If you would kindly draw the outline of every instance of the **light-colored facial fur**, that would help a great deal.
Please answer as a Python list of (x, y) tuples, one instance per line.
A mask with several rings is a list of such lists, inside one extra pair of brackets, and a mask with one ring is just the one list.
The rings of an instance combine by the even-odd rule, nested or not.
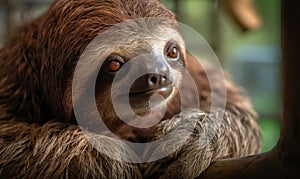
[[(162, 19), (149, 19), (139, 19), (119, 24), (114, 27), (108, 29), (95, 38), (88, 48), (88, 52), (83, 54), (77, 66), (83, 66), (79, 73), (79, 82), (84, 83), (98, 74), (98, 78), (105, 78), (101, 76), (101, 69), (103, 66), (107, 57), (111, 54), (116, 54), (121, 56), (128, 60), (124, 65), (132, 62), (137, 63), (133, 69), (129, 67), (128, 71), (111, 84), (104, 84), (101, 81), (101, 85), (96, 87), (95, 95), (99, 113), (108, 126), (117, 126), (116, 122), (121, 125), (120, 117), (124, 121), (139, 121), (139, 115), (149, 115), (150, 110), (154, 110), (153, 115), (150, 115), (148, 122), (151, 119), (156, 121), (149, 124), (140, 124), (144, 126), (153, 127), (153, 124), (157, 124), (162, 118), (165, 111), (161, 108), (173, 98), (181, 83), (182, 73), (181, 69), (174, 69), (169, 63), (165, 55), (165, 49), (168, 42), (172, 41), (177, 43), (180, 48), (181, 57), (183, 61), (180, 68), (184, 69), (185, 47), (184, 42), (178, 31), (166, 24), (171, 24), (175, 22), (173, 20), (165, 19), (165, 24), (159, 24)], [(137, 107), (133, 106), (130, 106), (129, 101), (119, 99), (120, 94), (129, 96), (129, 89), (131, 82), (141, 76), (132, 76), (135, 74), (139, 74), (141, 69), (137, 67), (151, 64), (152, 59), (165, 61), (169, 68), (173, 84), (173, 90), (171, 94), (163, 100), (154, 101), (141, 102), (142, 106)], [(152, 23), (141, 26), (140, 24), (146, 21), (151, 21)], [(87, 86), (81, 84), (81, 87), (91, 87), (89, 82)], [(148, 62), (142, 60), (147, 57)], [(89, 112), (89, 115), (96, 113), (94, 112)], [(89, 63), (92, 65), (85, 65)], [(153, 71), (155, 74), (155, 67)], [(144, 73), (147, 74), (146, 70)], [(132, 109), (133, 111), (128, 111)]]

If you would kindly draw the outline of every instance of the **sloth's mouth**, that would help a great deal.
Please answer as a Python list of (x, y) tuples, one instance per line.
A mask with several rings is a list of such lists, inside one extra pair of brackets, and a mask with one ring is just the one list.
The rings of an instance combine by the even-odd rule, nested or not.
[[(129, 102), (131, 107), (136, 114), (141, 116), (145, 116), (149, 114), (154, 108), (157, 114), (159, 114), (160, 109), (160, 105), (163, 104), (162, 102), (167, 100), (172, 93), (173, 91), (174, 85), (172, 84), (170, 85), (157, 88), (149, 89), (141, 91), (137, 91), (131, 92), (129, 94)], [(162, 99), (153, 98), (151, 101), (151, 97), (155, 95), (158, 95), (164, 98)]]
[(166, 98), (167, 97), (171, 94), (173, 90), (173, 86), (175, 85), (172, 84), (167, 86), (152, 89), (148, 89), (143, 91), (138, 91), (130, 92), (129, 95), (130, 97), (134, 97), (151, 96), (155, 94), (161, 95), (162, 96)]

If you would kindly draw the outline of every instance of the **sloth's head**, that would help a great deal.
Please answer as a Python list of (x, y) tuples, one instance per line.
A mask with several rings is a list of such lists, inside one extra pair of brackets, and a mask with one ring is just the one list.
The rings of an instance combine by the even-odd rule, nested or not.
[[(44, 102), (49, 118), (63, 119), (67, 122), (74, 121), (73, 104), (77, 102), (72, 99), (72, 80), (77, 63), (89, 43), (100, 34), (106, 33), (105, 39), (99, 42), (100, 46), (111, 49), (109, 53), (104, 55), (103, 63), (98, 73), (95, 89), (95, 95), (98, 111), (104, 121), (111, 130), (117, 131), (124, 126), (114, 109), (115, 103), (127, 118), (134, 118), (123, 106), (129, 106), (121, 101), (129, 101), (129, 105), (136, 116), (147, 116), (153, 108), (159, 109), (164, 101), (168, 102), (173, 98), (181, 78), (181, 69), (185, 65), (184, 55), (185, 51), (183, 41), (178, 30), (174, 14), (166, 8), (163, 4), (156, 0), (88, 0), (56, 0), (47, 13), (35, 21), (32, 25), (36, 31), (32, 31), (32, 37), (38, 52), (34, 57), (41, 63), (40, 81)], [(130, 25), (109, 34), (109, 29), (114, 26), (135, 19), (146, 19), (141, 21), (135, 21)], [(149, 100), (154, 95), (159, 95), (163, 101)], [(122, 100), (126, 94), (129, 100)], [(161, 19), (154, 22), (150, 18)], [(127, 40), (121, 42), (122, 38)], [(101, 54), (101, 49), (97, 55)]]
[[(167, 104), (174, 97), (180, 84), (185, 63), (185, 52), (184, 43), (179, 33), (176, 29), (174, 22), (168, 19), (145, 18), (147, 19), (137, 19), (124, 23), (120, 27), (109, 29), (99, 36), (105, 36), (96, 43), (106, 42), (104, 49), (109, 45), (110, 50), (108, 55), (104, 57), (97, 79), (95, 92), (98, 109), (102, 119), (105, 119), (107, 125), (113, 128), (118, 125), (122, 125), (125, 123), (120, 123), (119, 119), (135, 123), (148, 123), (151, 127), (152, 120), (161, 120)], [(141, 124), (140, 127), (147, 128), (148, 124)], [(100, 51), (103, 47), (101, 43), (99, 48), (95, 51)], [(141, 121), (140, 117), (148, 118)]]

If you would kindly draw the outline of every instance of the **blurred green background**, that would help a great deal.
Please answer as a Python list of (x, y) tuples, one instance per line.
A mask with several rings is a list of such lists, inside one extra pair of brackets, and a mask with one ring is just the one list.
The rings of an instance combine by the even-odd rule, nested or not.
[[(264, 152), (272, 149), (277, 142), (280, 134), (281, 99), (280, 76), (281, 51), (280, 44), (280, 0), (276, 0), (268, 1), (254, 0), (257, 11), (262, 21), (262, 25), (259, 29), (251, 30), (246, 32), (242, 30), (221, 4), (218, 0), (161, 0), (167, 7), (176, 13), (179, 21), (193, 28), (206, 39), (215, 51), (224, 68), (229, 71), (235, 83), (243, 87), (252, 100), (255, 109), (259, 115), (259, 123), (262, 129), (263, 147)], [(0, 48), (4, 43), (6, 38), (9, 33), (13, 32), (17, 25), (42, 13), (48, 8), (52, 0), (0, 0)]]

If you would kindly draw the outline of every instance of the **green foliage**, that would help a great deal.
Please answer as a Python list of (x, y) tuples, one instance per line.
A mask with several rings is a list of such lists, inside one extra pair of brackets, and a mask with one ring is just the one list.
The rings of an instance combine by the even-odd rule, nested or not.
[(259, 125), (261, 126), (262, 134), (262, 140), (263, 148), (262, 152), (266, 152), (272, 149), (277, 143), (279, 139), (280, 135), (280, 123), (278, 120), (265, 118), (261, 118), (259, 121)]

